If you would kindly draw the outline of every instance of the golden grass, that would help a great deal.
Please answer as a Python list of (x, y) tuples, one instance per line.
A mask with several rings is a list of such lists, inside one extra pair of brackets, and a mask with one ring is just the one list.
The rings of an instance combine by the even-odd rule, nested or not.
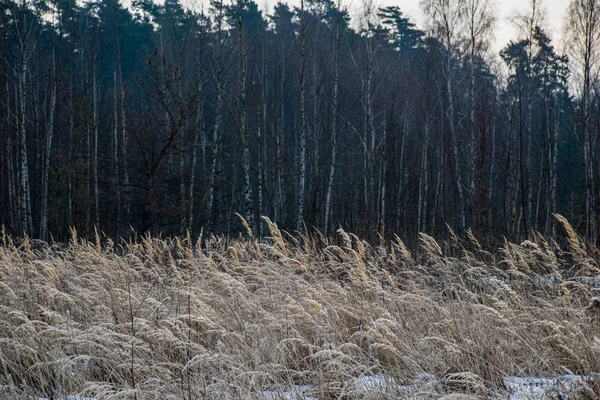
[[(590, 375), (599, 372), (600, 310), (595, 299), (600, 284), (598, 264), (562, 217), (556, 216), (563, 236), (555, 241), (539, 238), (519, 245), (507, 242), (498, 251), (486, 252), (470, 231), (463, 242), (455, 235), (444, 244), (421, 233), (421, 247), (410, 252), (398, 236), (388, 245), (373, 246), (340, 229), (337, 238), (305, 237), (301, 248), (269, 219), (270, 239), (212, 237), (201, 246), (189, 237), (165, 240), (143, 236), (138, 242), (84, 241), (74, 233), (69, 245), (46, 245), (25, 238), (17, 243), (2, 233), (0, 252), (0, 398), (36, 398), (71, 394), (97, 398), (176, 399), (221, 398), (233, 399), (262, 398), (265, 391), (280, 393), (297, 385), (310, 385), (311, 395), (320, 398), (404, 398), (396, 389), (361, 391), (356, 378), (380, 374), (399, 385), (412, 384), (419, 392), (418, 398), (480, 398), (503, 391), (502, 380), (505, 376), (554, 376), (568, 373)], [(588, 388), (584, 398), (594, 398), (599, 392), (597, 387)]]

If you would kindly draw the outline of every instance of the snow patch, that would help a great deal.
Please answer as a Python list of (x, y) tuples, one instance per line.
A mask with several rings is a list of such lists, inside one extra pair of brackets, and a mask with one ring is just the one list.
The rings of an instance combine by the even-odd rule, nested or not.
[(309, 392), (312, 390), (312, 386), (308, 385), (294, 385), (293, 389), (285, 391), (267, 391), (263, 392), (264, 397), (268, 399), (293, 400), (320, 400), (317, 398), (309, 396)]
[[(97, 399), (84, 397), (77, 396), (73, 396), (69, 395), (70, 396), (58, 397), (54, 399), (59, 400), (95, 400)], [(47, 398), (41, 398), (38, 400), (50, 400)]]
[[(591, 389), (600, 377), (600, 373), (592, 376), (568, 375), (553, 377), (519, 377), (515, 376), (502, 378), (506, 392), (493, 394), (489, 398), (496, 399), (521, 400), (543, 400), (551, 398), (558, 398), (566, 400), (575, 399), (577, 395), (587, 391), (587, 395), (593, 393)], [(392, 377), (384, 375), (363, 376), (351, 380), (343, 390), (347, 394), (365, 396), (369, 394), (388, 394), (411, 399), (420, 392), (424, 390), (433, 394), (440, 389), (441, 381), (432, 374), (418, 374), (411, 385), (402, 385), (395, 381)], [(286, 389), (274, 391), (264, 391), (262, 396), (266, 399), (287, 400), (320, 400), (314, 396), (314, 386), (308, 385), (295, 385)], [(57, 400), (95, 400), (97, 399), (70, 395), (57, 398)], [(39, 398), (39, 400), (50, 400), (47, 398)]]
[(504, 377), (504, 384), (509, 393), (511, 400), (539, 400), (553, 398), (569, 399), (569, 396), (586, 389), (590, 389), (592, 377), (576, 375), (562, 375), (564, 376), (542, 378), (536, 377)]

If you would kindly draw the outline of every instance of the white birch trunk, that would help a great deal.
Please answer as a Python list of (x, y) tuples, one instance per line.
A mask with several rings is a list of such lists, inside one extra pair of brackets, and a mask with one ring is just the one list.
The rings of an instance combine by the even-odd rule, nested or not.
[(299, 243), (301, 242), (303, 230), (305, 195), (306, 173), (306, 126), (305, 103), (305, 35), (304, 0), (301, 0), (300, 33), (301, 66), (300, 67), (300, 117), (301, 121), (300, 140), (300, 167), (299, 186), (298, 203), (297, 226), (297, 238)]
[[(556, 234), (554, 218), (552, 218), (552, 213), (557, 212), (556, 206), (557, 200), (557, 171), (558, 149), (558, 144), (560, 125), (561, 117), (560, 119), (562, 105), (557, 94), (556, 99), (556, 105), (557, 109), (554, 130), (554, 135), (552, 145), (552, 163), (550, 173), (551, 171), (551, 186), (550, 193), (551, 195), (549, 204), (551, 204), (551, 208), (548, 209), (547, 214), (547, 225), (551, 223), (552, 238)], [(546, 231), (549, 231), (548, 226)]]
[(244, 191), (245, 209), (245, 218), (252, 230), (256, 231), (256, 227), (254, 221), (253, 197), (252, 190), (250, 172), (250, 156), (249, 141), (247, 129), (246, 79), (247, 79), (246, 66), (246, 53), (243, 28), (242, 9), (241, 1), (238, 1), (238, 35), (239, 57), (240, 61), (239, 68), (239, 91), (240, 113), (238, 127), (243, 146)]
[(119, 104), (118, 97), (117, 74), (117, 69), (115, 66), (113, 73), (113, 161), (114, 167), (113, 174), (113, 184), (116, 189), (117, 202), (116, 206), (117, 210), (117, 234), (119, 231), (119, 227), (122, 222), (121, 191), (119, 176), (119, 151), (118, 128), (118, 112)]
[[(12, 135), (8, 133), (5, 151), (6, 161), (8, 169), (7, 174), (9, 214), (10, 227), (14, 229), (16, 225), (15, 210), (15, 193), (16, 193), (14, 177), (14, 165), (13, 154)], [(11, 125), (11, 108), (9, 86), (9, 80), (6, 79), (5, 89), (6, 99), (6, 125), (7, 127)]]
[(387, 166), (387, 117), (384, 112), (383, 128), (382, 130), (383, 134), (382, 161), (382, 171), (380, 179), (381, 184), (380, 203), (380, 214), (379, 231), (383, 238), (385, 235), (386, 209), (386, 200)]
[(54, 120), (56, 108), (57, 94), (56, 69), (55, 51), (53, 48), (52, 61), (51, 90), (51, 94), (49, 118), (45, 141), (45, 148), (42, 182), (42, 207), (41, 214), (40, 235), (41, 239), (46, 241), (48, 237), (48, 185), (50, 161), (54, 131)]
[(257, 222), (258, 234), (259, 238), (263, 236), (263, 223), (262, 219), (264, 206), (263, 201), (264, 171), (264, 167), (263, 163), (264, 157), (264, 151), (263, 134), (266, 139), (267, 100), (267, 80), (266, 47), (266, 43), (263, 43), (262, 54), (262, 87), (261, 104), (257, 107), (258, 111), (258, 154), (259, 158), (258, 163), (258, 218)]
[(71, 80), (69, 87), (69, 157), (69, 165), (67, 177), (67, 204), (68, 212), (67, 219), (69, 228), (74, 228), (73, 219), (73, 183), (75, 172), (74, 138), (75, 116), (73, 101), (73, 84)]
[(403, 202), (402, 195), (404, 179), (404, 166), (405, 146), (408, 128), (408, 111), (406, 108), (404, 111), (404, 119), (402, 137), (401, 143), (400, 156), (398, 176), (397, 206), (397, 219), (396, 224), (398, 230), (401, 225), (402, 209)]
[(188, 215), (187, 204), (188, 196), (186, 184), (185, 163), (185, 152), (186, 128), (182, 125), (181, 132), (179, 161), (180, 193), (179, 195), (180, 199), (180, 235), (183, 237), (185, 234), (187, 227)]
[[(218, 154), (218, 150), (220, 134), (223, 102), (222, 73), (222, 65), (223, 31), (223, 17), (222, 7), (220, 7), (220, 11), (217, 17), (217, 47), (216, 74), (215, 78), (216, 90), (215, 121), (212, 136), (212, 148), (210, 166), (210, 178), (207, 211), (207, 234), (210, 234), (213, 220), (215, 215), (214, 206), (216, 178)], [(222, 2), (219, 3), (222, 6)]]
[(325, 213), (325, 222), (324, 226), (325, 230), (325, 237), (328, 237), (331, 214), (331, 203), (334, 180), (335, 176), (337, 153), (337, 134), (338, 104), (339, 76), (339, 64), (341, 41), (341, 22), (339, 17), (340, 15), (340, 3), (338, 0), (338, 8), (337, 6), (338, 17), (336, 29), (336, 33), (334, 59), (334, 76), (333, 99), (333, 112), (331, 132), (331, 153), (329, 173), (326, 196)]
[[(496, 182), (494, 178), (496, 159), (496, 113), (494, 113), (492, 120), (492, 128), (491, 143), (492, 149), (490, 169), (490, 173), (488, 185), (488, 209), (489, 211), (488, 220), (490, 232), (492, 232), (494, 228), (493, 222), (492, 220), (493, 216), (492, 209), (492, 203), (494, 191), (494, 183)], [(496, 99), (493, 103), (496, 104)]]
[[(187, 130), (185, 124), (181, 124), (181, 129), (179, 161), (180, 195), (179, 193), (180, 201), (180, 235), (183, 237), (186, 233), (188, 217), (187, 205), (188, 195), (186, 183), (185, 163), (186, 143), (186, 134)], [(179, 94), (181, 99), (185, 98), (182, 81), (182, 77), (180, 75), (179, 84)]]
[(129, 179), (127, 155), (128, 138), (127, 134), (126, 93), (123, 78), (121, 52), (119, 38), (117, 38), (117, 56), (118, 60), (120, 95), (121, 117), (121, 158), (123, 169), (122, 173), (123, 175), (123, 184), (120, 188), (120, 193), (121, 197), (124, 202), (124, 208), (127, 221), (129, 217), (129, 203), (127, 197), (127, 193), (129, 190)]
[[(19, 125), (20, 138), (19, 145), (20, 173), (20, 195), (21, 217), (21, 229), (26, 233), (32, 234), (32, 228), (31, 207), (29, 202), (30, 198), (29, 170), (27, 150), (26, 123), (26, 95), (25, 90), (27, 75), (27, 46), (26, 39), (23, 34), (20, 38), (20, 48), (21, 52), (20, 57), (19, 80), (18, 84), (19, 92), (19, 110), (20, 114)], [(26, 25), (23, 30), (27, 30)], [(26, 21), (22, 22), (25, 26)], [(25, 1), (22, 6), (25, 7)]]
[(285, 75), (286, 77), (285, 48), (282, 41), (281, 50), (281, 76), (279, 85), (280, 97), (280, 113), (279, 117), (280, 119), (277, 127), (276, 138), (277, 166), (277, 189), (276, 187), (277, 194), (275, 202), (275, 222), (280, 224), (283, 217), (283, 185), (282, 181), (283, 169), (283, 148), (285, 116)]
[(427, 167), (428, 169), (427, 160), (427, 152), (429, 133), (429, 119), (427, 114), (425, 117), (425, 131), (421, 157), (421, 172), (419, 176), (419, 190), (417, 220), (417, 230), (420, 232), (425, 232), (425, 222), (427, 210), (427, 195), (425, 187), (427, 187), (428, 183), (427, 174), (428, 174)]
[(438, 217), (443, 217), (443, 202), (442, 195), (444, 188), (444, 183), (442, 171), (443, 171), (443, 166), (445, 161), (444, 156), (444, 150), (442, 146), (440, 146), (439, 151), (439, 166), (437, 172), (436, 186), (434, 196), (434, 203), (432, 209), (434, 213), (434, 217), (431, 224), (431, 229), (432, 233), (436, 233), (436, 227), (437, 219), (435, 213), (437, 213)]
[[(470, 127), (469, 162), (470, 188), (471, 204), (474, 204), (474, 198), (476, 195), (476, 164), (475, 135), (476, 126), (475, 115), (475, 63), (474, 59), (475, 55), (475, 51), (476, 39), (472, 36), (471, 41), (470, 70)], [(471, 214), (472, 221), (476, 221), (474, 213), (475, 207), (472, 207), (473, 211)]]
[(99, 228), (100, 217), (99, 216), (99, 195), (98, 172), (98, 161), (99, 119), (98, 110), (97, 75), (96, 57), (94, 55), (93, 76), (93, 123), (94, 135), (93, 164), (94, 208), (94, 224), (95, 228)]
[(188, 228), (193, 231), (194, 225), (194, 205), (195, 201), (194, 194), (194, 188), (196, 177), (196, 171), (199, 140), (201, 136), (205, 141), (204, 122), (204, 97), (203, 74), (202, 64), (203, 44), (201, 42), (201, 48), (198, 57), (198, 64), (199, 68), (198, 79), (198, 93), (199, 97), (194, 138), (192, 158), (192, 163), (190, 173), (188, 195)]
[(526, 171), (522, 171), (526, 176), (527, 187), (526, 185), (527, 209), (526, 216), (531, 225), (529, 228), (534, 229), (536, 221), (532, 220), (533, 214), (533, 173), (534, 169), (533, 165), (532, 148), (533, 139), (532, 118), (533, 109), (532, 102), (533, 102), (532, 89), (530, 84), (528, 84), (527, 105), (527, 134)]
[[(459, 161), (459, 153), (455, 127), (454, 118), (453, 86), (451, 62), (451, 56), (449, 53), (447, 63), (447, 85), (446, 85), (448, 100), (448, 113), (447, 117), (449, 122), (452, 147), (453, 151), (453, 160), (455, 180), (455, 184), (457, 189), (459, 200), (458, 210), (460, 221), (460, 228), (461, 230), (466, 228), (465, 202), (461, 177)], [(451, 46), (448, 42), (448, 52)]]
[(193, 150), (188, 193), (188, 227), (191, 231), (194, 226), (194, 187), (196, 176), (196, 170), (198, 154), (199, 137), (204, 135), (204, 113), (203, 109), (204, 105), (203, 100), (203, 93), (200, 87), (200, 95), (201, 99), (198, 110), (195, 133), (194, 135)]

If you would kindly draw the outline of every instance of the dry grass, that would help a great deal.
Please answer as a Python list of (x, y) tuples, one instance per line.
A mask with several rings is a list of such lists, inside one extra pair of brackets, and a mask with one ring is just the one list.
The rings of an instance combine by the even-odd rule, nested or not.
[[(181, 399), (215, 398), (232, 399), (263, 398), (265, 390), (280, 394), (296, 385), (309, 385), (314, 398), (401, 398), (400, 385), (410, 384), (419, 391), (418, 398), (484, 398), (501, 391), (504, 376), (549, 376), (569, 373), (587, 375), (600, 372), (598, 336), (600, 301), (592, 301), (600, 285), (598, 262), (584, 247), (564, 218), (557, 217), (562, 237), (557, 242), (537, 239), (518, 245), (506, 242), (499, 251), (485, 252), (470, 231), (465, 242), (455, 237), (443, 244), (422, 233), (421, 247), (410, 252), (398, 237), (388, 246), (373, 247), (341, 229), (334, 243), (319, 237), (305, 238), (301, 248), (269, 221), (270, 240), (211, 238), (201, 246), (189, 238), (168, 240), (146, 237), (136, 242), (84, 241), (74, 235), (69, 245), (51, 246), (24, 239), (18, 246), (3, 234), (0, 249), (0, 398), (38, 398), (75, 394), (94, 398)], [(380, 374), (397, 384), (383, 389), (360, 387), (356, 378)], [(592, 385), (580, 398), (595, 398), (599, 388)]]

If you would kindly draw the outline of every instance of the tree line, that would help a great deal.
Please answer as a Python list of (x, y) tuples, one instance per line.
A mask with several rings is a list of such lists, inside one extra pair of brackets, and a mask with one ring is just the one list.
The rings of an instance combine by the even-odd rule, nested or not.
[(267, 15), (251, 0), (211, 0), (206, 9), (188, 10), (177, 0), (165, 0), (163, 4), (137, 0), (127, 9), (117, 0), (8, 0), (0, 3), (0, 222), (8, 232), (47, 239), (66, 240), (72, 227), (85, 236), (100, 230), (113, 237), (131, 232), (229, 234), (240, 231), (239, 212), (257, 235), (267, 235), (264, 215), (292, 234), (307, 230), (330, 235), (339, 227), (373, 238), (395, 234), (412, 241), (420, 231), (443, 237), (450, 227), (458, 233), (468, 229), (483, 238), (530, 238), (535, 232), (553, 234), (555, 212), (566, 216), (591, 243), (600, 238), (600, 169), (599, 0), (573, 0), (568, 11), (567, 56), (558, 51), (544, 28), (540, 0), (531, 0), (528, 13), (514, 19), (521, 35), (495, 55), (491, 49), (497, 14), (490, 0), (421, 0), (428, 23), (422, 30), (397, 7), (376, 8), (365, 2), (354, 20), (342, 0), (302, 0), (297, 8), (279, 2)]

